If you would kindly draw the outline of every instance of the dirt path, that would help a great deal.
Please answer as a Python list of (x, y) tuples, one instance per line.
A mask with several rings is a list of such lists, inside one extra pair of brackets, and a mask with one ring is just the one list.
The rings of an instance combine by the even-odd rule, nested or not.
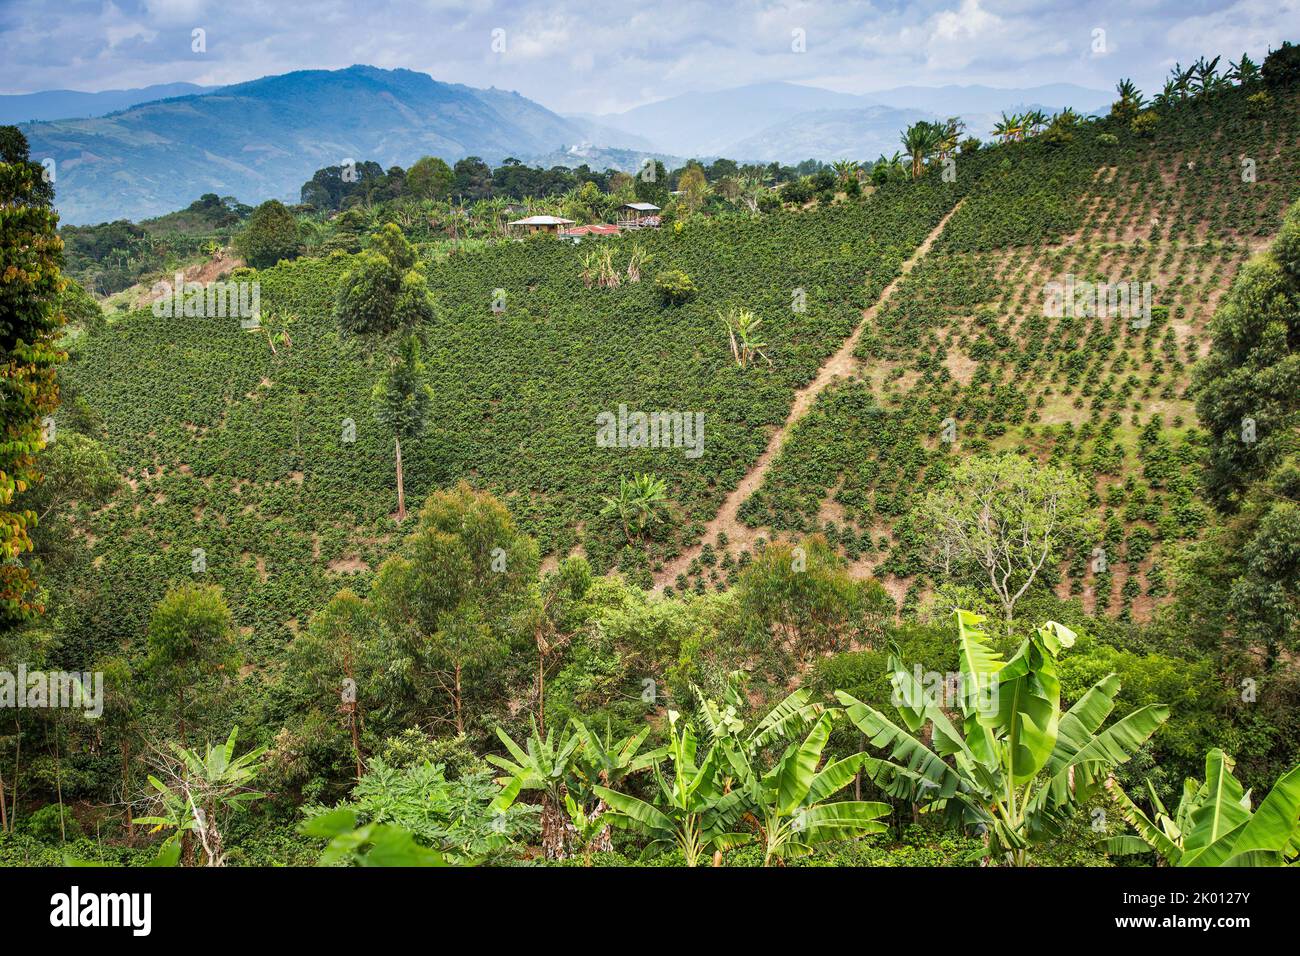
[[(810, 382), (796, 392), (786, 422), (772, 434), (766, 448), (746, 475), (728, 495), (715, 516), (706, 525), (701, 542), (712, 542), (720, 531), (729, 537), (729, 547), (749, 548), (763, 533), (762, 529), (750, 528), (739, 521), (738, 512), (743, 503), (760, 487), (789, 430), (812, 406), (818, 395), (836, 379), (853, 375), (859, 364), (854, 352), (863, 331), (914, 267), (927, 253), (962, 203), (958, 202), (942, 219), (903, 265), (899, 274), (882, 292), (874, 304), (864, 310), (860, 322), (838, 351), (829, 358)], [(687, 569), (690, 563), (700, 553), (700, 544), (686, 549), (655, 575), (655, 590), (659, 591)]]

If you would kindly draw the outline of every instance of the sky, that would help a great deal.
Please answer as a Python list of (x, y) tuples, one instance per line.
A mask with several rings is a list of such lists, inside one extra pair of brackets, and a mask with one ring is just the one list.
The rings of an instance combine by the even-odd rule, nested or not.
[(181, 81), (217, 86), (300, 69), (336, 69), (359, 63), (426, 72), (438, 80), (514, 90), (556, 111), (606, 113), (685, 93), (782, 79), (857, 94), (904, 85), (979, 84), (1021, 88), (1062, 81), (1109, 91), (1122, 76), (1153, 93), (1176, 61), (1186, 65), (1204, 53), (1235, 60), (1245, 51), (1258, 62), (1284, 39), (1300, 42), (1300, 0), (1130, 0), (1084, 3), (1043, 0), (924, 0), (917, 2), (708, 0), (640, 0), (598, 3), (579, 0), (108, 0), (0, 0), (0, 93), (19, 93), (53, 89), (96, 91)]

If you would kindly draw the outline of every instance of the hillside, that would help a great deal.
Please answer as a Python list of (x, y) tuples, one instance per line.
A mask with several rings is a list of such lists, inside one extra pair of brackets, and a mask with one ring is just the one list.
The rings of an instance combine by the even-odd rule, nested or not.
[[(32, 386), (4, 463), (17, 493), (1, 515), (19, 552), (0, 569), (25, 618), (0, 629), (0, 669), (94, 671), (106, 687), (95, 723), (24, 708), (3, 737), (0, 861), (202, 865), (827, 866), (1122, 867), (1131, 862), (1292, 863), (1300, 831), (1300, 47), (1221, 73), (1203, 59), (1150, 103), (1127, 81), (1106, 116), (1014, 117), (992, 143), (922, 120), (892, 131), (909, 155), (871, 162), (742, 165), (727, 159), (656, 170), (656, 177), (467, 162), (384, 169), (385, 149), (431, 150), (419, 132), (435, 120), (456, 149), (508, 136), (545, 137), (576, 126), (516, 96), (368, 69), (292, 74), (104, 118), (120, 137), (143, 136), (132, 115), (281, 125), (276, 149), (306, 142), (311, 123), (278, 110), (328, 111), (340, 84), (361, 104), (337, 107), (376, 160), (355, 184), (325, 165), (311, 179), (318, 204), (242, 206), (219, 189), (156, 219), (68, 229), (61, 267), (49, 186), (11, 129), (0, 184), (27, 201), (9, 276), (46, 284), (11, 311), (37, 334), (11, 351)], [(821, 93), (778, 84), (749, 90), (816, 136), (850, 137), (909, 118), (876, 103), (810, 109)], [(189, 309), (152, 285), (165, 265), (184, 271)], [(259, 301), (258, 324), (217, 305), (244, 297), (212, 281), (234, 282)], [(105, 312), (59, 268), (101, 290), (124, 288)], [(656, 434), (654, 420), (692, 425), (693, 439)], [(1180, 807), (1180, 833), (1155, 825), (1163, 804)], [(643, 413), (660, 441), (626, 426)], [(1220, 833), (1210, 811), (1239, 821)], [(272, 157), (246, 162), (270, 178)]]
[(140, 219), (178, 209), (205, 192), (259, 200), (275, 197), (295, 202), (300, 185), (317, 169), (352, 159), (406, 166), (425, 154), (453, 160), (474, 154), (494, 163), (506, 157), (547, 153), (587, 140), (583, 129), (516, 93), (437, 82), (423, 73), (356, 66), (336, 71), (301, 71), (230, 86), (215, 92), (138, 105), (107, 117), (23, 125), (35, 157), (52, 157), (57, 162), (57, 205), (64, 222), (79, 224), (123, 218)]

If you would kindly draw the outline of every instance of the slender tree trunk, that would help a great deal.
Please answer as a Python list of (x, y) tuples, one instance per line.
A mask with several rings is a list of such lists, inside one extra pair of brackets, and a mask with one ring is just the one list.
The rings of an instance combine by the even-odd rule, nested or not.
[(2, 770), (0, 770), (0, 832), (8, 832), (8, 817), (6, 803), (6, 789)]
[(56, 722), (54, 744), (56, 771), (56, 792), (59, 811), (59, 818), (62, 842), (66, 842), (66, 829), (64, 817), (64, 808), (61, 789), (61, 760), (58, 736), (58, 726)]
[(128, 842), (134, 845), (134, 824), (130, 798), (129, 775), (130, 751), (130, 739), (127, 735), (123, 742), (122, 771), (122, 791), (125, 808)]
[(567, 833), (570, 823), (565, 813), (549, 793), (544, 793), (541, 818), (542, 840), (542, 847), (545, 858), (549, 860), (561, 860), (567, 858)]
[(464, 731), (462, 708), (461, 679), (461, 665), (459, 662), (455, 665), (454, 672), (454, 697), (453, 701), (455, 716), (455, 722), (458, 735), (462, 735)]
[(9, 818), (10, 826), (16, 829), (17, 817), (17, 801), (20, 782), (20, 763), (22, 735), (21, 730), (21, 725), (16, 719), (17, 740), (15, 758), (13, 790), (11, 800)]
[(545, 736), (544, 691), (544, 671), (545, 655), (540, 646), (539, 641), (538, 658), (538, 674), (537, 678), (538, 694), (538, 730), (540, 735)]
[(400, 439), (395, 438), (396, 476), (397, 484), (398, 506), (397, 519), (399, 523), (405, 521), (406, 513), (404, 491), (404, 484), (402, 458)]

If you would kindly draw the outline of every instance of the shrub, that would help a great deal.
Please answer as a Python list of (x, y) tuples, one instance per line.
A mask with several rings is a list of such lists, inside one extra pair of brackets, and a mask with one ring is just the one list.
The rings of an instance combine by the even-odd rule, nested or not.
[(662, 301), (667, 305), (680, 305), (694, 298), (698, 291), (692, 279), (684, 271), (673, 269), (659, 274), (656, 279), (655, 286), (659, 293)]
[(1148, 138), (1154, 135), (1155, 130), (1159, 123), (1159, 115), (1152, 111), (1144, 111), (1133, 118), (1129, 125), (1130, 131), (1140, 137)]

